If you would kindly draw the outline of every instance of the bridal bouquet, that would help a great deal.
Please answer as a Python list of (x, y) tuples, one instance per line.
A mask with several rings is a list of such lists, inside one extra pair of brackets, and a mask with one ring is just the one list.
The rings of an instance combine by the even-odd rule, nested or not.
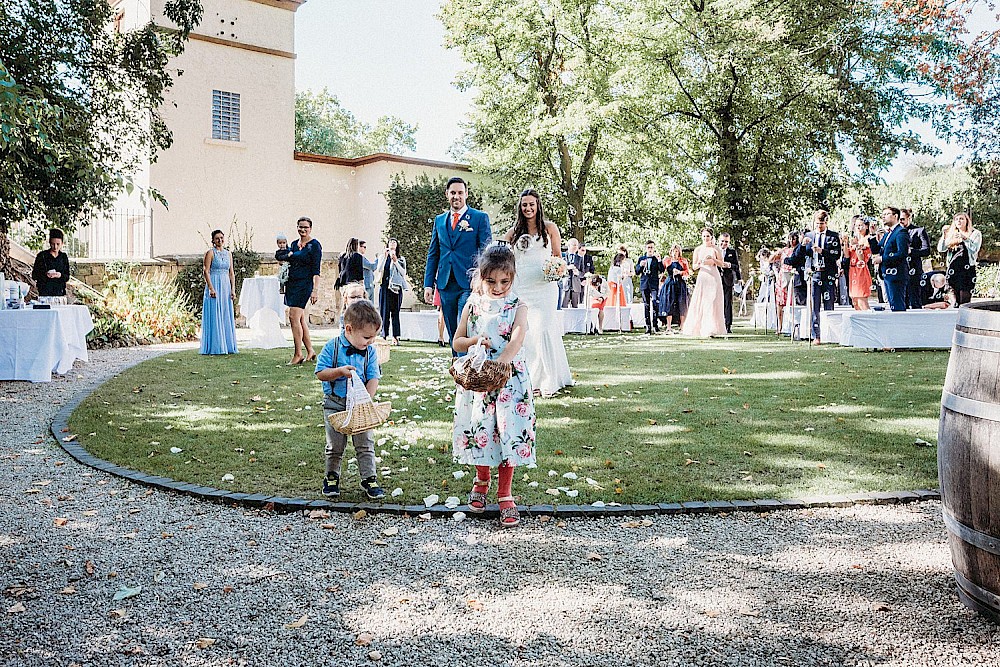
[(553, 282), (561, 280), (566, 275), (567, 269), (567, 265), (566, 261), (558, 257), (550, 257), (545, 260), (542, 269), (542, 274), (546, 281)]

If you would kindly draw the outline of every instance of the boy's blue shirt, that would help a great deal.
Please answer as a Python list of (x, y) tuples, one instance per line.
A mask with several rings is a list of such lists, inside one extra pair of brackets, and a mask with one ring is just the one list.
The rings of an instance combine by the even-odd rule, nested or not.
[[(381, 374), (376, 355), (368, 346), (363, 354), (347, 354), (348, 348), (352, 346), (343, 333), (336, 338), (332, 339), (326, 343), (317, 358), (315, 373), (330, 368), (345, 366), (352, 366), (356, 368), (363, 383), (380, 378)], [(339, 378), (333, 382), (327, 381), (322, 382), (324, 394), (346, 398), (347, 388), (347, 378)], [(334, 359), (335, 347), (337, 355)], [(367, 356), (367, 366), (365, 362)]]

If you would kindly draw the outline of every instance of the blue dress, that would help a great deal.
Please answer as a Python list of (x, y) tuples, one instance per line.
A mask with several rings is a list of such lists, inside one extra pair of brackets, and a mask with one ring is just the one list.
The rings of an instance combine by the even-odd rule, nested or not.
[(689, 301), (689, 295), (687, 285), (683, 276), (674, 276), (674, 270), (686, 270), (680, 262), (672, 261), (666, 270), (668, 278), (660, 289), (659, 300), (659, 315), (663, 317), (670, 317), (678, 322), (682, 317), (686, 317)]
[(211, 283), (216, 292), (216, 298), (212, 298), (207, 284), (204, 290), (203, 297), (202, 326), (200, 354), (230, 354), (238, 352), (236, 339), (234, 309), (229, 273), (232, 260), (231, 253), (226, 250), (214, 250), (213, 257), (209, 273)]
[(320, 275), (322, 259), (322, 247), (318, 240), (312, 239), (300, 250), (298, 238), (286, 250), (278, 250), (275, 254), (276, 260), (289, 262), (290, 268), (285, 290), (285, 305), (291, 308), (305, 308), (311, 296), (313, 287), (313, 276)]

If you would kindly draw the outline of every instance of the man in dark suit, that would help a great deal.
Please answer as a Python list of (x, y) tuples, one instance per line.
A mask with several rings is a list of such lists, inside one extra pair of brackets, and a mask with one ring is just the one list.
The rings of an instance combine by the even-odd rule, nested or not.
[(587, 274), (592, 274), (596, 271), (593, 259), (588, 253), (585, 245), (575, 238), (571, 238), (567, 243), (567, 252), (563, 253), (563, 257), (567, 264), (567, 275), (564, 281), (563, 293), (561, 307), (578, 307), (583, 298), (584, 290), (584, 279)]
[(720, 269), (723, 286), (724, 300), (724, 319), (727, 333), (732, 333), (733, 309), (733, 294), (735, 282), (742, 280), (738, 254), (734, 248), (730, 247), (732, 237), (727, 233), (722, 233), (719, 237), (719, 248), (723, 255), (723, 264)]
[(659, 333), (658, 318), (654, 306), (659, 287), (659, 278), (663, 268), (661, 260), (655, 253), (655, 242), (649, 239), (646, 243), (646, 252), (636, 260), (636, 271), (640, 276), (640, 290), (642, 294), (645, 320), (645, 330), (646, 334)]
[(882, 220), (888, 230), (882, 239), (880, 246), (880, 254), (873, 257), (873, 262), (878, 264), (885, 288), (886, 298), (892, 311), (906, 311), (906, 290), (908, 279), (908, 271), (907, 260), (909, 253), (909, 235), (899, 222), (900, 216), (900, 209), (893, 207), (886, 207), (882, 214)]
[(820, 344), (820, 306), (825, 310), (833, 310), (835, 303), (835, 293), (842, 251), (840, 235), (828, 229), (829, 213), (824, 210), (818, 210), (814, 215), (814, 231), (806, 233), (803, 242), (804, 252), (811, 253), (807, 260), (807, 267), (812, 269), (812, 337), (815, 344)]
[(908, 257), (907, 304), (908, 309), (921, 309), (923, 305), (923, 291), (921, 287), (921, 278), (924, 272), (923, 260), (930, 255), (931, 248), (928, 235), (924, 228), (914, 226), (912, 222), (912, 209), (901, 209), (900, 222), (908, 234), (909, 253)]
[(468, 189), (464, 180), (454, 176), (446, 184), (446, 194), (450, 207), (448, 211), (437, 216), (433, 225), (424, 279), (424, 301), (429, 304), (433, 302), (434, 286), (438, 289), (449, 342), (453, 340), (459, 316), (471, 292), (470, 281), (471, 273), (478, 255), (492, 240), (489, 216), (484, 212), (469, 208), (466, 204)]

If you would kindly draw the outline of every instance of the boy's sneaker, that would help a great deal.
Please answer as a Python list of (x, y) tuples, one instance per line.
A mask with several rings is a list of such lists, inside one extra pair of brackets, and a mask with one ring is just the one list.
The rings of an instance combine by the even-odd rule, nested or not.
[(339, 476), (334, 475), (332, 478), (328, 477), (324, 478), (324, 481), (322, 491), (322, 495), (329, 497), (340, 497), (340, 481)]
[(383, 499), (386, 495), (384, 490), (380, 488), (376, 477), (373, 476), (361, 481), (361, 487), (369, 499), (376, 500)]

